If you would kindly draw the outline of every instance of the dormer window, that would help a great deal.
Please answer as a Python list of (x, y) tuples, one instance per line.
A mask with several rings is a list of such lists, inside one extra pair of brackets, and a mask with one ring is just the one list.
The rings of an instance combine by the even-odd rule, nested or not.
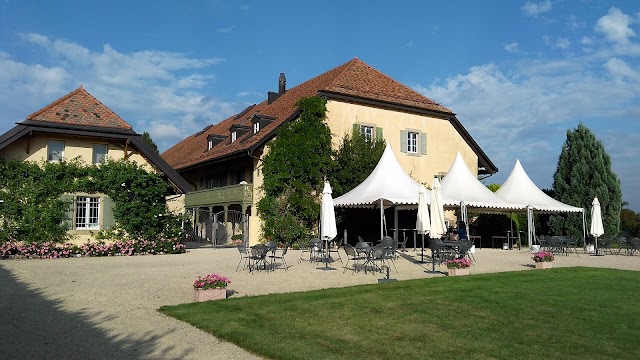
[(221, 135), (211, 134), (207, 136), (207, 151), (211, 150), (211, 149), (227, 137), (223, 135)]
[(254, 115), (251, 120), (251, 121), (253, 125), (253, 134), (255, 134), (261, 130), (259, 129), (261, 129), (267, 126), (275, 120), (275, 117), (263, 115), (255, 114)]
[(251, 128), (247, 126), (235, 124), (236, 125), (232, 125), (230, 130), (231, 136), (231, 143), (235, 142), (238, 138), (251, 131)]

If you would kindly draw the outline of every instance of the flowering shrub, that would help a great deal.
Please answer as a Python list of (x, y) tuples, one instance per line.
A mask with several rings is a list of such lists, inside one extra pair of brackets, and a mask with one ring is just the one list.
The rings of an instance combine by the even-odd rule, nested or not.
[(202, 290), (218, 288), (225, 288), (232, 282), (228, 278), (215, 274), (209, 274), (204, 277), (198, 276), (193, 285), (194, 289), (202, 289)]
[(0, 258), (6, 258), (10, 257), (21, 258), (64, 258), (80, 256), (122, 256), (168, 254), (177, 254), (186, 252), (186, 245), (176, 240), (161, 239), (152, 241), (146, 240), (121, 240), (109, 243), (102, 241), (92, 242), (90, 241), (81, 245), (75, 245), (71, 243), (34, 243), (28, 244), (24, 242), (7, 242), (0, 244)]
[(470, 267), (472, 265), (471, 260), (470, 260), (466, 258), (458, 258), (460, 259), (449, 260), (445, 262), (445, 266), (446, 265), (448, 269), (460, 268), (462, 269)]
[(531, 258), (536, 262), (550, 262), (554, 260), (554, 255), (552, 252), (546, 251), (540, 251), (536, 253), (535, 253), (533, 257)]

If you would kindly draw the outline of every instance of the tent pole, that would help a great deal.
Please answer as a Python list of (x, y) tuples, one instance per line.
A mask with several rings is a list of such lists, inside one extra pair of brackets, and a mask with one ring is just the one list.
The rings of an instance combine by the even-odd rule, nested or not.
[(398, 239), (398, 210), (397, 206), (394, 206), (394, 240), (397, 241)]
[(381, 197), (380, 202), (380, 217), (381, 215), (380, 222), (380, 240), (383, 238), (384, 234), (384, 213), (383, 200)]

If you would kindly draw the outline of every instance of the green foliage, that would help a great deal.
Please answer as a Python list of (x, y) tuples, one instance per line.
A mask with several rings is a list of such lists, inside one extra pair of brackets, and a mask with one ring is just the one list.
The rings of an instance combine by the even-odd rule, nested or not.
[(263, 158), (264, 163), (263, 167), (264, 183), (262, 187), (265, 196), (258, 202), (258, 212), (263, 220), (263, 235), (267, 238), (290, 244), (295, 238), (310, 236), (317, 223), (320, 210), (318, 201), (324, 179), (330, 173), (332, 165), (331, 134), (325, 122), (326, 100), (319, 97), (301, 98), (296, 104), (300, 111), (299, 118), (282, 126), (274, 139), (268, 145), (268, 152)]
[(636, 213), (636, 212), (628, 208), (624, 208), (621, 212), (620, 217), (620, 228), (621, 232), (629, 236), (640, 236), (640, 213)]
[(367, 178), (371, 173), (380, 159), (386, 147), (386, 143), (384, 139), (375, 138), (373, 142), (367, 142), (365, 138), (361, 133), (349, 133), (344, 136), (335, 156), (335, 168), (330, 176), (330, 180), (334, 197), (341, 196), (354, 188)]
[(99, 165), (86, 165), (77, 159), (69, 161), (37, 163), (17, 160), (0, 163), (0, 197), (4, 202), (0, 207), (0, 236), (3, 241), (46, 242), (61, 242), (68, 239), (66, 212), (72, 204), (60, 198), (63, 194), (81, 192), (92, 194), (99, 193), (107, 194), (115, 203), (114, 216), (117, 222), (117, 227), (109, 232), (100, 234), (99, 238), (139, 238), (155, 240), (161, 237), (175, 238), (179, 233), (179, 219), (167, 211), (164, 198), (168, 193), (169, 188), (160, 175), (150, 172), (133, 162), (122, 160), (111, 160)]
[(157, 146), (151, 137), (149, 133), (145, 131), (141, 136), (142, 140), (144, 140), (149, 147), (157, 153), (159, 153), (158, 147)]
[[(585, 208), (587, 216), (587, 230), (589, 227), (590, 217), (589, 217), (592, 201), (597, 196), (601, 205), (605, 236), (615, 236), (619, 233), (620, 215), (622, 204), (622, 199), (620, 183), (616, 174), (612, 171), (610, 158), (603, 145), (588, 128), (581, 123), (576, 129), (567, 131), (567, 138), (559, 157), (557, 169), (554, 175), (553, 190), (556, 199), (568, 204)], [(552, 232), (557, 235), (566, 235), (581, 237), (583, 233), (582, 220), (582, 214), (578, 213), (551, 215), (549, 223)]]

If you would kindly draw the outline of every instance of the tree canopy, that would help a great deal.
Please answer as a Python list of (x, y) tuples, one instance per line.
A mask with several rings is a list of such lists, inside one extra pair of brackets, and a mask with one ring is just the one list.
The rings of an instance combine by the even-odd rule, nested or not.
[[(622, 204), (622, 198), (620, 182), (617, 176), (612, 170), (610, 157), (606, 151), (604, 146), (584, 124), (580, 123), (576, 129), (567, 131), (567, 138), (562, 147), (552, 187), (555, 199), (568, 204), (585, 208), (587, 223), (587, 233), (589, 229), (590, 213), (593, 199), (597, 196), (601, 205), (603, 223), (606, 236), (614, 236), (619, 233), (620, 215)], [(550, 229), (556, 234), (564, 234), (581, 237), (583, 232), (582, 223), (582, 214), (573, 214), (552, 215), (549, 222)]]

